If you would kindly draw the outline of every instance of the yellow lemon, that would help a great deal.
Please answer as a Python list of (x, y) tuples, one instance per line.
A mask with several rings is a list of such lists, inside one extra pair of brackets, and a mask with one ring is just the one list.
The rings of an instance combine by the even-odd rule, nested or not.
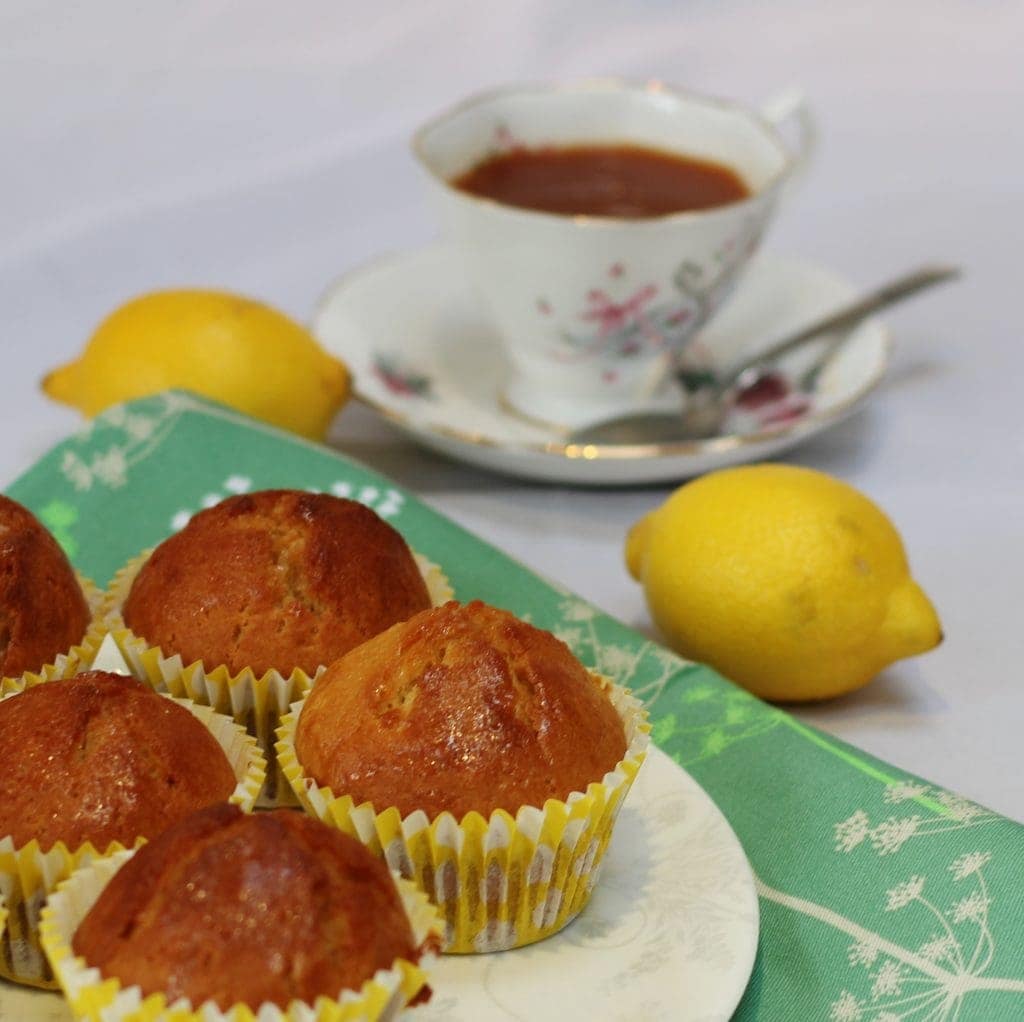
[(626, 559), (630, 574), (642, 583), (653, 619), (675, 649), (687, 657), (704, 662), (761, 697), (778, 701), (800, 701), (827, 698), (862, 686), (893, 661), (927, 651), (943, 639), (940, 623), (931, 602), (910, 576), (902, 539), (884, 513), (858, 490), (823, 473), (794, 466), (765, 464), (717, 471), (678, 488), (663, 505), (638, 522), (627, 536)]
[(75, 406), (90, 417), (114, 403), (176, 387), (186, 388), (276, 425), (314, 439), (322, 439), (332, 419), (350, 394), (350, 375), (345, 365), (325, 352), (310, 333), (288, 317), (263, 303), (233, 294), (209, 290), (177, 290), (149, 293), (126, 303), (104, 320), (93, 334), (80, 358), (47, 374), (41, 386), (51, 398)]

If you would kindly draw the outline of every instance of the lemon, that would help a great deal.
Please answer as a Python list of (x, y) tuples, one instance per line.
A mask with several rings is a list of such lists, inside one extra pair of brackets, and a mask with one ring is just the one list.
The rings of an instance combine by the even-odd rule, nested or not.
[(176, 387), (186, 388), (281, 427), (320, 440), (350, 392), (350, 375), (345, 365), (325, 352), (309, 332), (280, 312), (260, 302), (229, 293), (210, 290), (174, 290), (146, 294), (124, 304), (102, 322), (88, 342), (80, 358), (49, 373), (41, 383), (47, 395), (93, 416), (111, 404)]
[(794, 466), (766, 464), (716, 471), (677, 489), (663, 505), (639, 521), (628, 533), (625, 556), (630, 573), (642, 583), (653, 619), (673, 647), (687, 657), (704, 662), (761, 697), (780, 702), (829, 698), (864, 685), (889, 663), (932, 649), (942, 640), (941, 624), (929, 599), (910, 576), (904, 546), (892, 523), (873, 502), (849, 485), (820, 472)]

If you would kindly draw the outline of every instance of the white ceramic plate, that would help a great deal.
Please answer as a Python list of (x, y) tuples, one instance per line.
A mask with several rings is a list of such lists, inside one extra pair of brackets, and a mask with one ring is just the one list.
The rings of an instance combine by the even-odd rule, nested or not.
[[(410, 1022), (467, 1022), (471, 1020), (551, 1022), (586, 1019), (608, 1022), (726, 1022), (739, 1002), (753, 966), (758, 941), (758, 905), (752, 874), (739, 842), (719, 810), (692, 778), (653, 747), (620, 814), (598, 886), (586, 910), (560, 934), (530, 947), (484, 956), (445, 956), (432, 974), (432, 1002), (409, 1013)], [(0, 1019), (4, 1022), (69, 1022), (71, 1015), (59, 994), (30, 990), (0, 981)]]
[[(347, 362), (354, 372), (357, 397), (396, 424), (417, 442), (455, 458), (498, 472), (539, 480), (600, 486), (677, 480), (728, 464), (765, 458), (790, 447), (837, 422), (858, 406), (883, 377), (888, 358), (888, 338), (878, 321), (867, 320), (848, 334), (839, 351), (817, 379), (809, 407), (801, 414), (772, 423), (760, 416), (733, 421), (725, 435), (697, 442), (635, 445), (567, 445), (560, 430), (523, 419), (504, 405), (501, 395), (507, 367), (495, 334), (478, 305), (451, 249), (437, 245), (367, 266), (344, 277), (328, 291), (315, 314), (313, 328), (323, 345)], [(821, 266), (762, 254), (752, 263), (730, 303), (700, 335), (699, 342), (715, 352), (715, 366), (724, 369), (853, 297), (853, 287)], [(794, 355), (783, 365), (797, 377), (815, 355), (813, 348)]]

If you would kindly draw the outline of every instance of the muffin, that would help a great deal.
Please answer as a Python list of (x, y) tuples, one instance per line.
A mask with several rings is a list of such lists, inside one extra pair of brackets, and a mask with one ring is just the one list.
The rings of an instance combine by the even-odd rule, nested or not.
[(194, 516), (184, 528), (157, 547), (138, 573), (125, 600), (122, 613), (126, 626), (150, 644), (180, 655), (186, 664), (201, 660), (208, 669), (224, 664), (233, 675), (249, 667), (257, 676), (273, 669), (286, 676), (297, 668), (309, 675), (365, 640), (431, 606), (428, 589), (402, 536), (369, 508), (355, 501), (302, 491), (276, 490), (234, 496)]
[[(97, 969), (106, 983), (91, 979), (98, 999), (112, 980), (123, 989), (136, 987), (135, 1005), (161, 996), (168, 1004), (187, 998), (192, 1012), (212, 1003), (225, 1013), (235, 1005), (247, 1005), (254, 1013), (267, 1002), (286, 1010), (295, 1000), (311, 1006), (321, 997), (334, 1003), (318, 1008), (336, 1018), (338, 1001), (360, 996), (395, 1013), (406, 1003), (429, 998), (419, 962), (437, 943), (436, 916), (409, 884), (401, 894), (389, 870), (357, 841), (302, 814), (286, 810), (248, 815), (224, 804), (195, 813), (130, 855), (86, 911), (62, 904), (83, 879), (78, 873), (48, 907), (44, 941), (66, 989), (82, 979), (86, 969)], [(78, 963), (60, 951), (68, 939)], [(357, 1017), (378, 1018), (377, 1011)]]
[(306, 774), (319, 785), (381, 807), (395, 806), (403, 816), (421, 808), (430, 818), (447, 811), (459, 820), (472, 810), (488, 817), (495, 808), (513, 814), (523, 805), (541, 806), (549, 799), (564, 799), (615, 768), (626, 752), (625, 728), (610, 700), (567, 646), (551, 634), (477, 600), (464, 606), (454, 602), (426, 612), (362, 645), (329, 667), (307, 698), (295, 739), (296, 754)]
[(251, 808), (263, 779), (262, 761), (253, 741), (232, 722), (203, 707), (188, 708), (128, 678), (94, 670), (68, 680), (40, 684), (0, 700), (0, 889), (6, 889), (10, 914), (8, 930), (0, 949), (0, 975), (41, 986), (51, 982), (36, 942), (40, 901), (74, 866), (98, 854), (156, 837), (162, 830), (200, 808), (231, 799)]
[(115, 579), (109, 594), (110, 627), (134, 673), (156, 687), (230, 713), (260, 740), (270, 763), (265, 801), (274, 805), (289, 788), (278, 776), (273, 761), (274, 730), (289, 704), (308, 690), (317, 671), (364, 640), (432, 605), (431, 591), (451, 595), (440, 569), (416, 558), (397, 531), (364, 505), (352, 500), (294, 490), (272, 490), (232, 497), (196, 515), (181, 531), (157, 547), (148, 558), (129, 564)]
[(17, 847), (36, 839), (44, 852), (60, 841), (72, 848), (88, 842), (100, 850), (115, 842), (129, 844), (139, 837), (152, 838), (169, 824), (206, 805), (227, 800), (235, 788), (236, 778), (226, 755), (208, 729), (187, 710), (129, 678), (94, 670), (63, 682), (39, 685), (0, 702), (0, 834), (12, 837)]
[(644, 756), (647, 729), (638, 703), (624, 690), (589, 672), (558, 638), (503, 611), (476, 601), (466, 605), (448, 603), (395, 626), (334, 662), (279, 729), (278, 757), (305, 808), (365, 840), (371, 848), (418, 882), (437, 900), (447, 923), (447, 951), (493, 950), (531, 942), (562, 928), (585, 904), (618, 809)]
[(92, 614), (88, 600), (63, 550), (33, 514), (16, 502), (0, 494), (0, 678), (15, 678), (28, 672), (38, 673), (82, 642), (90, 625)]

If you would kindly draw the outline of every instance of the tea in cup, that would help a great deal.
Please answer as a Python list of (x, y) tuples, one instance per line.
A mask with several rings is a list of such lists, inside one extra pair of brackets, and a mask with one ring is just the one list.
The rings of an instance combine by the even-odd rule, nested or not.
[[(793, 93), (762, 113), (653, 84), (596, 81), (567, 86), (520, 86), (485, 93), (465, 101), (418, 130), (412, 148), (428, 173), (446, 237), (461, 254), (465, 270), (499, 333), (511, 371), (501, 400), (520, 416), (570, 429), (629, 411), (678, 407), (682, 398), (672, 376), (683, 352), (731, 291), (765, 231), (784, 185), (808, 158), (814, 129), (802, 100)], [(790, 149), (779, 128), (790, 117), (798, 124), (799, 143)]]

